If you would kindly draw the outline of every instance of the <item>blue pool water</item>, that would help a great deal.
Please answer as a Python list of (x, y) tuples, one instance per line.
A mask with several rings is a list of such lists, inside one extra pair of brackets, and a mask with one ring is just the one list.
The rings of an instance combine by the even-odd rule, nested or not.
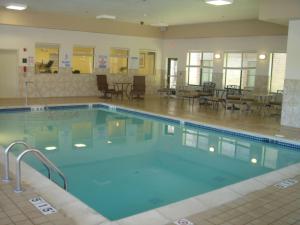
[[(276, 145), (224, 134), (208, 130), (179, 125), (171, 122), (148, 119), (127, 113), (112, 112), (102, 109), (74, 109), (43, 112), (32, 112), (0, 113), (0, 144), (5, 146), (13, 140), (22, 139), (39, 149), (64, 172), (68, 179), (70, 192), (94, 209), (111, 220), (115, 220), (191, 197), (287, 166), (294, 163), (300, 162), (300, 151), (296, 149), (290, 149)], [(39, 162), (27, 155), (27, 162), (41, 172), (45, 172)], [(45, 150), (46, 147), (56, 147), (56, 150)]]

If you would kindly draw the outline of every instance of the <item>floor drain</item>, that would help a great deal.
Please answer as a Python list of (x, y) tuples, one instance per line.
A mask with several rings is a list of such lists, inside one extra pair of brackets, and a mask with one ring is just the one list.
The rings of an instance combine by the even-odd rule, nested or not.
[(184, 218), (177, 220), (174, 222), (174, 224), (179, 225), (194, 225), (192, 222)]
[(284, 180), (274, 185), (276, 187), (282, 189), (284, 189), (294, 185), (297, 183), (298, 183), (298, 181), (294, 179), (287, 179), (285, 180)]

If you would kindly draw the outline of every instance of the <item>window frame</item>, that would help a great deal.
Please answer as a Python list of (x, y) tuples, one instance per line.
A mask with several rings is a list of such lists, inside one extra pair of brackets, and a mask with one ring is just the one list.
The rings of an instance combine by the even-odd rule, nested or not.
[[(95, 51), (96, 47), (94, 46), (77, 45), (73, 45), (72, 52), (71, 65), (71, 69), (72, 71), (71, 71), (73, 75), (75, 74), (75, 75), (79, 74), (80, 75), (90, 75), (94, 74), (95, 70)], [(74, 48), (89, 48), (93, 49), (93, 55), (92, 53), (93, 60), (92, 65), (92, 69), (91, 73), (75, 73), (73, 72), (73, 65), (74, 67), (73, 62), (74, 52)], [(77, 54), (76, 56), (78, 56)]]
[[(230, 51), (228, 52), (224, 52), (223, 71), (224, 78), (223, 81), (223, 86), (225, 87), (231, 84), (226, 84), (227, 78), (227, 70), (238, 70), (240, 71), (239, 82), (239, 86), (242, 90), (242, 84), (243, 78), (242, 80), (243, 72), (244, 71), (253, 70), (253, 69), (257, 70), (257, 61), (258, 63), (257, 56), (257, 52), (251, 51), (246, 51), (240, 52)], [(228, 54), (241, 54), (241, 62), (240, 67), (228, 67)], [(246, 54), (256, 54), (256, 66), (254, 67), (244, 67), (244, 55)], [(256, 74), (255, 72), (255, 76), (256, 78)], [(247, 79), (248, 81), (248, 77), (247, 75)], [(255, 87), (255, 84), (254, 85)]]
[[(142, 54), (144, 53), (145, 55), (149, 53), (150, 51), (150, 53), (154, 53), (154, 64), (152, 70), (153, 70), (152, 73), (147, 74), (147, 75), (156, 75), (156, 65), (157, 55), (157, 51), (149, 49), (140, 49), (139, 52), (139, 58), (141, 53)], [(140, 68), (140, 63), (138, 69), (139, 71), (141, 67)], [(146, 65), (146, 61), (145, 59), (145, 63)], [(142, 75), (146, 75), (146, 74), (142, 74)], [(139, 73), (140, 75), (140, 72)]]
[[(185, 65), (186, 71), (186, 84), (189, 86), (202, 86), (203, 84), (203, 69), (211, 69), (213, 74), (214, 65), (213, 67), (214, 61), (214, 57), (212, 59), (213, 64), (211, 65), (213, 66), (203, 66), (203, 55), (206, 53), (210, 53), (214, 56), (214, 54), (211, 50), (211, 52), (207, 51), (189, 51), (187, 52), (186, 67)], [(190, 68), (198, 68), (200, 69), (199, 80), (199, 84), (190, 84), (189, 82), (190, 72)], [(201, 55), (201, 60), (199, 65), (191, 65), (191, 53), (200, 53)]]
[[(59, 73), (60, 69), (60, 51), (61, 47), (60, 44), (56, 43), (51, 43), (37, 42), (36, 44), (35, 42), (34, 52), (35, 50), (34, 57), (34, 74), (51, 74), (55, 75)], [(45, 73), (37, 72), (36, 67), (37, 60), (36, 59), (36, 49), (39, 48), (56, 48), (58, 49), (57, 56), (57, 73)]]
[[(275, 93), (274, 90), (272, 91), (273, 74), (274, 64), (274, 55), (277, 54), (285, 54), (286, 59), (287, 59), (287, 53), (285, 52), (274, 52), (270, 53), (269, 71), (269, 86), (268, 84), (269, 91)], [(283, 82), (282, 91), (284, 88), (284, 80)], [(280, 90), (279, 88), (277, 91), (276, 89), (276, 93)], [(286, 61), (285, 62), (285, 68), (286, 66)]]
[[(129, 64), (130, 50), (129, 48), (115, 47), (110, 47), (109, 56), (109, 74), (116, 75), (128, 75), (129, 73)], [(126, 57), (127, 61), (126, 66), (126, 73), (112, 73), (111, 70), (111, 57), (115, 57), (117, 56), (113, 56), (111, 53), (111, 51), (112, 49), (117, 50), (125, 50), (127, 51), (127, 55)]]

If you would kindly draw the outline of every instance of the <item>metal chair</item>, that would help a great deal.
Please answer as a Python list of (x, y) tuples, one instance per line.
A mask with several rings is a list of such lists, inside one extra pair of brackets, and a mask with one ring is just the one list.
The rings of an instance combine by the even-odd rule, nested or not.
[(115, 90), (115, 88), (110, 88), (108, 87), (107, 76), (105, 75), (97, 75), (97, 84), (98, 90), (104, 95), (101, 97), (106, 98), (112, 98), (113, 95), (117, 95), (117, 97), (120, 93), (120, 91), (119, 90)]
[(145, 83), (145, 76), (134, 76), (133, 78), (133, 82), (132, 87), (130, 93), (130, 95), (131, 99), (135, 97), (135, 98), (140, 99), (142, 99), (145, 95), (146, 84)]

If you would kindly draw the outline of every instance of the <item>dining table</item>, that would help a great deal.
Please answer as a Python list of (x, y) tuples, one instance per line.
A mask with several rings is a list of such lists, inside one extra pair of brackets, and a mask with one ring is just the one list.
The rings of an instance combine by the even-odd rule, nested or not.
[(130, 97), (128, 91), (129, 86), (133, 85), (132, 84), (131, 82), (115, 82), (113, 83), (116, 89), (121, 92), (121, 97), (123, 101), (123, 99), (124, 93), (129, 100)]

